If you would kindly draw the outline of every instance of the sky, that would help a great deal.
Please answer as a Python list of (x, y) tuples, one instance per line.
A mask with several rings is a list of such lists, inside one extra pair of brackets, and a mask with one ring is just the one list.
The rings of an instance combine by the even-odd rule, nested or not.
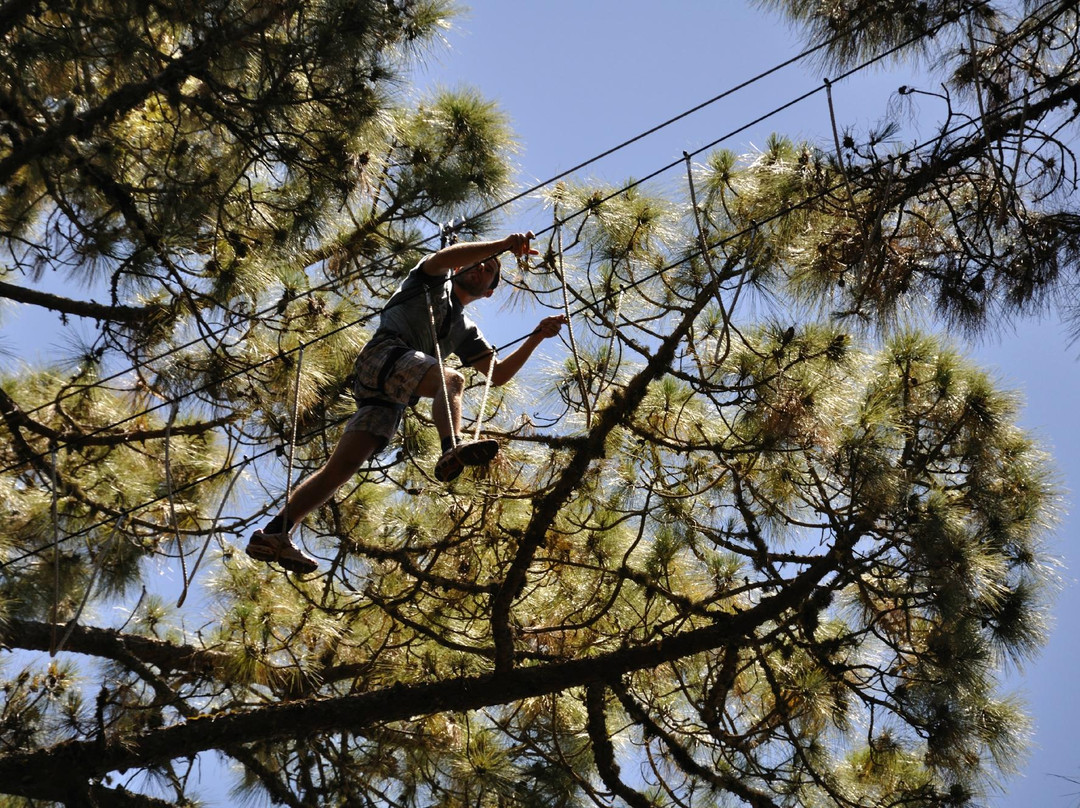
[[(799, 53), (803, 44), (782, 20), (740, 0), (550, 0), (528, 3), (517, 0), (475, 0), (446, 36), (446, 47), (428, 60), (416, 78), (424, 87), (472, 87), (494, 100), (509, 117), (519, 140), (518, 179), (523, 187), (546, 180), (719, 95)], [(1050, 551), (1061, 561), (1062, 586), (1055, 606), (1056, 624), (1042, 656), (1019, 671), (1011, 670), (1006, 684), (1028, 703), (1034, 722), (1032, 751), (1026, 765), (989, 804), (995, 808), (1070, 808), (1080, 805), (1080, 787), (1061, 778), (1080, 775), (1080, 744), (1076, 743), (1080, 701), (1070, 695), (1080, 661), (1069, 618), (1080, 609), (1079, 566), (1071, 492), (1080, 490), (1080, 433), (1071, 422), (1078, 389), (1080, 346), (1071, 346), (1062, 326), (1053, 318), (1028, 322), (965, 348), (1007, 388), (1019, 391), (1026, 402), (1020, 421), (1053, 452), (1067, 500)], [(648, 174), (724, 137), (722, 146), (743, 154), (762, 146), (772, 131), (831, 148), (832, 134), (827, 97), (822, 91), (760, 123), (742, 129), (743, 125), (822, 85), (822, 73), (799, 63), (731, 94), (588, 167), (576, 176), (616, 184)], [(890, 65), (834, 83), (832, 94), (838, 125), (864, 131), (886, 117), (895, 90), (902, 85), (934, 87), (913, 65)], [(541, 313), (501, 311), (494, 299), (477, 305), (476, 318), (497, 346), (526, 333)], [(203, 783), (207, 806), (231, 805), (219, 770), (208, 764)], [(0, 343), (10, 348), (26, 319), (7, 308)], [(913, 139), (932, 133), (937, 111), (927, 107), (924, 118), (905, 121)], [(649, 187), (680, 189), (686, 175), (680, 165), (659, 177)], [(508, 227), (541, 230), (551, 223), (547, 220), (507, 222)], [(55, 346), (42, 342), (41, 356)]]
[[(674, 0), (662, 4), (643, 0), (551, 0), (529, 3), (512, 0), (475, 0), (447, 37), (447, 47), (420, 72), (421, 86), (474, 87), (501, 105), (519, 138), (519, 180), (524, 186), (544, 181), (693, 108), (802, 52), (804, 44), (781, 18), (741, 0)], [(1020, 422), (1053, 453), (1067, 500), (1049, 550), (1063, 564), (1051, 640), (1037, 660), (1008, 673), (1006, 685), (1026, 702), (1034, 721), (1032, 750), (1025, 765), (989, 803), (994, 808), (1071, 808), (1080, 804), (1080, 787), (1062, 778), (1080, 775), (1080, 700), (1071, 695), (1080, 661), (1070, 617), (1080, 611), (1073, 492), (1080, 490), (1080, 433), (1073, 421), (1080, 378), (1080, 345), (1071, 345), (1061, 322), (1053, 316), (1019, 323), (974, 345), (953, 339), (994, 375), (1001, 387), (1019, 392), (1025, 403)], [(825, 77), (813, 64), (799, 63), (726, 97), (584, 169), (579, 175), (612, 184), (647, 175), (723, 137), (822, 84)], [(888, 64), (833, 83), (832, 93), (837, 125), (863, 131), (886, 118), (896, 90), (903, 85), (937, 89), (936, 83), (912, 64)], [(724, 140), (720, 145), (741, 154), (762, 146), (773, 131), (831, 149), (832, 133), (827, 94), (819, 93)], [(509, 319), (493, 300), (478, 305), (478, 319), (486, 332), (503, 327), (511, 340), (531, 324), (532, 314), (515, 312)], [(904, 120), (909, 145), (932, 134), (939, 111), (927, 104), (913, 120)], [(662, 188), (686, 182), (680, 166), (656, 179)], [(539, 230), (551, 224), (549, 218), (512, 224)]]

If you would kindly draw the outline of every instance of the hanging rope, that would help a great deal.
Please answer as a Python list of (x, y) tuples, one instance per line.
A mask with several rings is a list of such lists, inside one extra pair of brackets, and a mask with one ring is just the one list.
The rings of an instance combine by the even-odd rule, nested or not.
[(475, 442), (480, 440), (481, 429), (485, 419), (488, 400), (492, 382), (492, 375), (494, 371), (496, 358), (496, 353), (494, 349), (490, 350), (488, 368), (485, 378), (484, 388), (480, 408), (477, 415), (474, 436)]
[(172, 404), (164, 432), (164, 458), (166, 482), (171, 525), (173, 529), (177, 545), (177, 553), (180, 559), (182, 580), (186, 589), (188, 577), (186, 566), (186, 560), (181, 540), (179, 527), (176, 515), (175, 498), (171, 468), (170, 446), (171, 442), (171, 433), (179, 408), (179, 399), (175, 399)]
[(458, 442), (449, 395), (446, 377), (446, 370), (439, 341), (438, 333), (434, 315), (434, 308), (430, 289), (426, 289), (426, 297), (430, 328), (439, 372), (441, 387), (447, 420), (449, 426), (452, 445), (456, 447)]
[(58, 517), (57, 464), (57, 447), (55, 441), (50, 441), (51, 472), (51, 516), (53, 528), (54, 570), (54, 587), (51, 619), (52, 629), (50, 644), (50, 656), (55, 656), (58, 646), (58, 625), (60, 590), (60, 531)]
[[(440, 382), (447, 421), (449, 427), (452, 446), (456, 447), (458, 443), (458, 437), (451, 406), (446, 375), (446, 368), (439, 341), (438, 328), (435, 321), (434, 306), (430, 287), (425, 287), (425, 293), (431, 334), (440, 378)], [(440, 249), (457, 243), (457, 227), (464, 224), (464, 220), (456, 225), (452, 218), (449, 222), (440, 226)]]
[(189, 578), (184, 580), (182, 591), (175, 606), (179, 608), (184, 604), (191, 584), (194, 580), (197, 571), (207, 551), (210, 541), (217, 533), (217, 526), (220, 520), (222, 512), (234, 486), (246, 466), (250, 462), (250, 458), (245, 457), (232, 476), (219, 505), (213, 521), (214, 529), (206, 538), (200, 553), (193, 566)]
[(289, 508), (292, 490), (292, 476), (297, 429), (299, 406), (299, 399), (304, 352), (304, 344), (301, 343), (298, 355), (291, 416), (291, 430), (287, 460), (287, 470), (285, 500), (283, 511), (283, 516), (286, 529), (289, 524)]
[(568, 288), (563, 263), (562, 223), (558, 217), (558, 205), (554, 210), (554, 226), (557, 243), (555, 269), (561, 284), (564, 307), (564, 313), (566, 317), (569, 342), (574, 361), (578, 385), (586, 415), (586, 428), (591, 430), (592, 410), (574, 333), (572, 315), (570, 304)]
[(121, 515), (117, 520), (109, 537), (95, 561), (90, 579), (86, 587), (81, 601), (74, 615), (68, 622), (63, 636), (56, 646), (56, 654), (61, 651), (70, 637), (82, 614), (88, 601), (99, 574), (107, 558), (111, 552), (123, 523), (126, 519), (126, 515)]

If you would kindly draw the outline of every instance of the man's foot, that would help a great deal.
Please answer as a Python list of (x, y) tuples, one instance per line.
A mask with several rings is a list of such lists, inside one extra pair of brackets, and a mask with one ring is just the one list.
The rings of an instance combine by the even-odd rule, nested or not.
[(437, 480), (441, 482), (449, 482), (458, 477), (466, 466), (484, 465), (496, 457), (500, 448), (496, 440), (488, 439), (486, 440), (462, 442), (442, 455), (435, 465), (434, 474)]
[(305, 555), (292, 544), (287, 533), (265, 533), (261, 530), (257, 530), (251, 537), (245, 551), (247, 555), (259, 561), (279, 563), (286, 570), (298, 573), (307, 573), (315, 571), (318, 567), (318, 563)]

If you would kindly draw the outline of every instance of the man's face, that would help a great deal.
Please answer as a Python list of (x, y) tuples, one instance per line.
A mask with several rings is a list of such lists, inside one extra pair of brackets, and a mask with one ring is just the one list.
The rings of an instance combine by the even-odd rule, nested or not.
[(474, 297), (489, 297), (493, 291), (491, 287), (499, 268), (498, 259), (491, 258), (462, 270), (457, 273), (456, 281), (460, 287)]

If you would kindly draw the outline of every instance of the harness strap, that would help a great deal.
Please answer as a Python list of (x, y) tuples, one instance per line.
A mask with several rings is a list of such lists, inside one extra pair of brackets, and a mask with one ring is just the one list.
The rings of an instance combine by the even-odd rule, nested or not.
[(406, 345), (399, 345), (391, 349), (387, 355), (379, 372), (377, 378), (377, 389), (384, 390), (386, 381), (392, 371), (395, 364), (404, 355), (413, 351), (413, 349)]
[(375, 406), (398, 409), (404, 409), (405, 405), (389, 401), (375, 397), (366, 397), (362, 398), (354, 398), (358, 408), (366, 406)]

